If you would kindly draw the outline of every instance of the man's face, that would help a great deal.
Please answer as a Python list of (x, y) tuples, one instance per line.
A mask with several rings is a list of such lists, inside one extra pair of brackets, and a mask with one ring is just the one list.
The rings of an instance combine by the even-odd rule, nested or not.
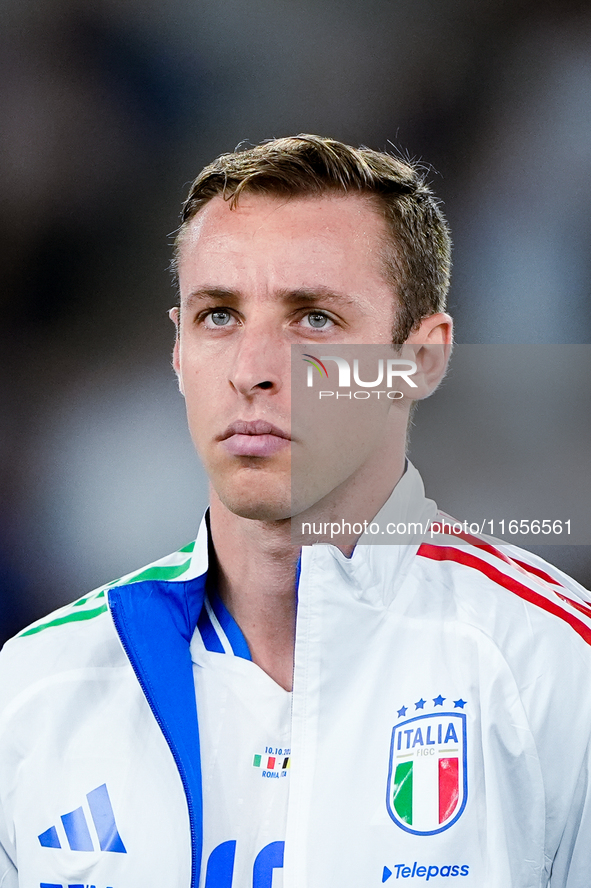
[[(327, 196), (292, 200), (244, 194), (235, 210), (220, 197), (212, 199), (190, 223), (180, 247), (179, 268), (181, 303), (180, 328), (173, 360), (185, 398), (191, 434), (217, 496), (228, 509), (244, 517), (270, 521), (288, 518), (292, 513), (291, 448), (305, 457), (311, 443), (291, 429), (290, 400), (290, 345), (303, 344), (321, 354), (336, 343), (390, 343), (397, 304), (391, 287), (382, 274), (385, 224), (365, 198), (354, 196)], [(309, 461), (310, 485), (296, 511), (302, 511), (357, 470), (367, 455), (368, 444), (328, 478), (320, 466), (315, 479), (313, 456)]]

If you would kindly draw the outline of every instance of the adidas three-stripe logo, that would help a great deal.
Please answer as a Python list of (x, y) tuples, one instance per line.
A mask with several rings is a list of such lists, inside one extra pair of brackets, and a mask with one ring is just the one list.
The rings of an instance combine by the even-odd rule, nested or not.
[[(98, 840), (100, 850), (118, 853), (127, 853), (116, 824), (113, 811), (106, 785), (106, 783), (89, 792), (86, 796), (90, 812)], [(82, 806), (60, 817), (70, 850), (77, 851), (95, 851), (96, 847), (91, 834), (83, 807)], [(42, 847), (58, 849), (63, 847), (57, 827), (52, 826), (38, 837)]]

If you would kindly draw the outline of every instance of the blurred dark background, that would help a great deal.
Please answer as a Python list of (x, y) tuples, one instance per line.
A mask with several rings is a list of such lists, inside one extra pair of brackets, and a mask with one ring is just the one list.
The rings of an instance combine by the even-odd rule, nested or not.
[[(169, 363), (173, 332), (165, 312), (175, 298), (168, 269), (170, 243), (187, 185), (205, 163), (240, 143), (299, 132), (313, 132), (380, 149), (391, 145), (434, 166), (431, 178), (452, 226), (456, 248), (451, 304), (460, 343), (588, 343), (591, 336), (590, 266), (591, 260), (591, 14), (590, 5), (562, 0), (368, 0), (364, 2), (317, 0), (190, 0), (94, 0), (44, 0), (32, 5), (3, 0), (0, 42), (0, 164), (3, 182), (0, 224), (2, 243), (0, 422), (0, 639), (84, 592), (182, 545), (195, 535), (206, 496), (204, 481), (185, 428), (184, 410)], [(576, 551), (557, 549), (549, 556), (590, 586), (591, 562), (586, 546)]]

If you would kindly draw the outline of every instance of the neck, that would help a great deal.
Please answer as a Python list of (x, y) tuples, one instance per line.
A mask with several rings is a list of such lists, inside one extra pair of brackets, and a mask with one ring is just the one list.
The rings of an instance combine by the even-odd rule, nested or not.
[(210, 512), (211, 533), (218, 564), (218, 591), (225, 605), (240, 627), (247, 641), (253, 661), (281, 686), (291, 691), (292, 683), (296, 609), (296, 571), (300, 550), (291, 543), (290, 521), (265, 522), (242, 518), (229, 511), (212, 490)]

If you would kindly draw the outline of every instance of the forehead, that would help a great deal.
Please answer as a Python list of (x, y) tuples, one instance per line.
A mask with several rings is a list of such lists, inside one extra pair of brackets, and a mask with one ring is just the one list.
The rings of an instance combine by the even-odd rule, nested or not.
[(385, 221), (369, 198), (357, 195), (286, 198), (244, 194), (234, 209), (220, 197), (213, 198), (191, 221), (183, 233), (179, 249), (179, 276), (182, 293), (204, 283), (235, 288), (249, 284), (260, 286), (263, 278), (268, 286), (287, 287), (344, 286), (355, 289), (373, 284), (384, 286), (383, 255), (386, 238)]

